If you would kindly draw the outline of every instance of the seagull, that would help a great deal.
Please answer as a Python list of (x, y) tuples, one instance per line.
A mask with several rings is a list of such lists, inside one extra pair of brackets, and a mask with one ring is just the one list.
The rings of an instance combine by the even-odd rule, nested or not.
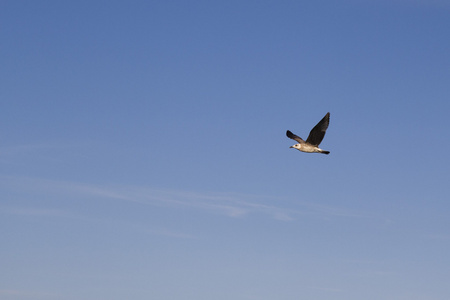
[(316, 126), (311, 130), (306, 142), (301, 138), (291, 132), (292, 131), (287, 130), (286, 134), (288, 138), (292, 139), (299, 142), (289, 148), (294, 148), (300, 151), (310, 153), (319, 153), (328, 154), (331, 152), (323, 150), (318, 147), (324, 137), (329, 124), (330, 113), (328, 112)]

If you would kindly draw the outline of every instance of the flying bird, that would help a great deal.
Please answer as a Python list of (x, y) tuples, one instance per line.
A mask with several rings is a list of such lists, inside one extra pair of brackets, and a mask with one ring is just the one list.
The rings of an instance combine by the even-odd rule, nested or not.
[(286, 134), (288, 138), (292, 139), (299, 142), (289, 148), (294, 148), (300, 151), (310, 153), (319, 153), (328, 154), (331, 152), (323, 150), (318, 147), (322, 141), (324, 137), (329, 124), (330, 113), (328, 112), (316, 126), (311, 130), (309, 135), (306, 141), (291, 132), (291, 131), (287, 130)]

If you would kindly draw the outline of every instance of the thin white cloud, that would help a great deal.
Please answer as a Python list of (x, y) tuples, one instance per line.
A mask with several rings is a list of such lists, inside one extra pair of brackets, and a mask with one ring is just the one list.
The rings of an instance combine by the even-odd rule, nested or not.
[[(132, 186), (104, 186), (73, 182), (43, 179), (3, 176), (0, 179), (1, 183), (11, 189), (37, 194), (60, 196), (65, 198), (75, 196), (79, 198), (88, 197), (112, 199), (138, 203), (145, 205), (195, 209), (235, 218), (251, 215), (259, 215), (268, 216), (273, 219), (283, 221), (292, 221), (303, 215), (313, 215), (329, 217), (366, 217), (362, 214), (350, 210), (307, 202), (299, 202), (293, 207), (285, 207), (266, 204), (267, 203), (282, 203), (279, 198), (245, 194), (220, 194), (185, 191), (163, 190), (146, 187)], [(59, 214), (63, 212), (41, 210), (22, 211), (23, 214)]]

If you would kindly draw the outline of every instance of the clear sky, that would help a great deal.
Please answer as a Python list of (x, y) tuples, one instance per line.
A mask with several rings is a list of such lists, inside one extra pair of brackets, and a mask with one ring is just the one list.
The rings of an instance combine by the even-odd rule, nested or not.
[[(450, 107), (450, 2), (445, 0), (259, 1), (19, 1), (0, 2), (0, 133), (0, 299), (5, 300), (150, 300), (275, 300), (313, 299), (318, 300), (449, 300), (450, 291), (450, 138), (448, 118)], [(304, 138), (325, 113), (331, 112), (330, 126), (321, 147), (331, 155), (309, 154), (288, 148), (295, 143), (284, 135), (288, 129)]]

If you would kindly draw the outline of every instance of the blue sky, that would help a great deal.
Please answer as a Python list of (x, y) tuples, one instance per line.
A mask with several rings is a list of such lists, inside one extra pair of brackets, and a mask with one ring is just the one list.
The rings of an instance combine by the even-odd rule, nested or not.
[[(0, 4), (1, 66), (0, 220), (2, 245), (0, 249), (0, 298), (7, 300), (175, 299), (216, 300), (330, 299), (447, 300), (450, 293), (449, 155), (450, 145), (447, 117), (450, 106), (450, 1), (343, 1), (4, 1)], [(288, 148), (295, 142), (284, 136), (287, 129), (303, 137), (329, 111), (331, 115), (330, 126), (321, 147), (331, 155), (307, 154)]]

